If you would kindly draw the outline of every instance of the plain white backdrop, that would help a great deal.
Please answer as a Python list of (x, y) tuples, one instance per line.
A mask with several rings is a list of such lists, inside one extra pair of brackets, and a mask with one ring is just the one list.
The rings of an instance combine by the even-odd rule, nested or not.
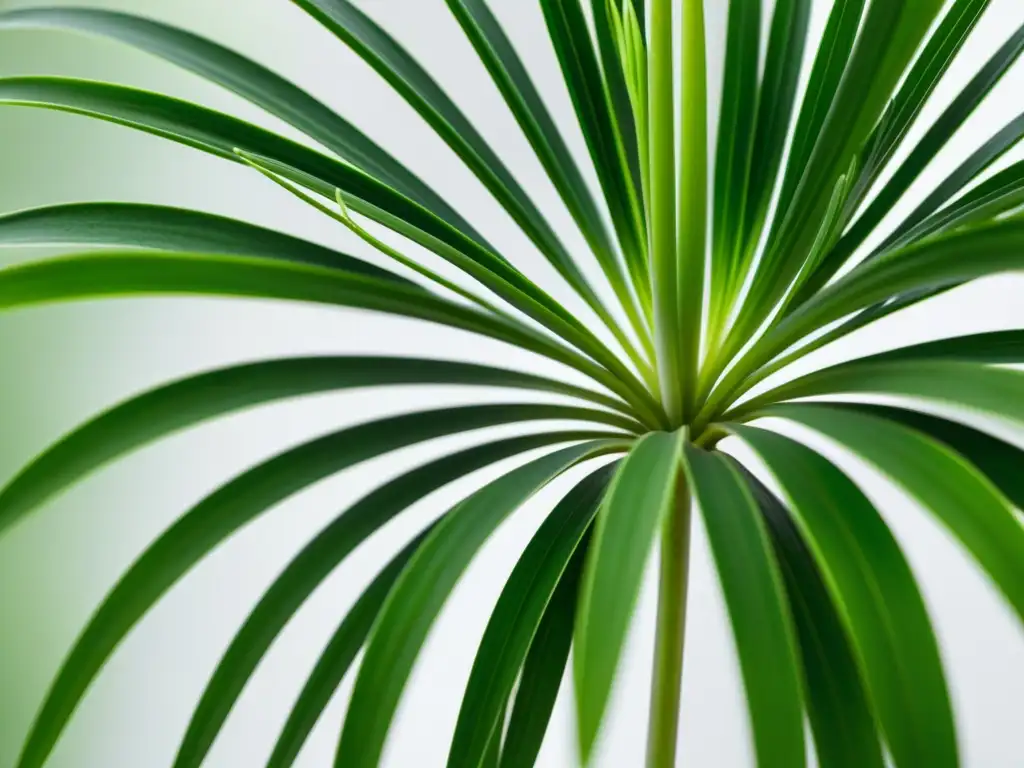
[[(91, 692), (54, 757), (59, 766), (168, 766), (208, 675), (258, 597), (297, 550), (338, 512), (371, 488), (449, 447), (477, 441), (474, 435), (440, 441), (375, 460), (320, 484), (272, 510), (206, 559), (129, 637)], [(475, 360), (564, 374), (524, 353), (453, 331), (386, 317), (263, 302), (165, 299), (35, 310), (105, 330), (80, 337), (71, 357), (59, 363), (43, 348), (38, 359), (77, 372), (78, 399), (51, 418), (53, 437), (96, 408), (171, 377), (240, 360), (313, 353), (387, 353)], [(97, 475), (47, 509), (42, 517), (65, 520), (57, 564), (76, 599), (60, 620), (65, 645), (125, 567), (175, 516), (247, 466), (321, 433), (382, 415), (465, 402), (523, 400), (523, 394), (438, 388), (392, 389), (308, 398), (241, 414), (169, 439)], [(372, 71), (286, 0), (110, 0), (97, 4), (155, 15), (223, 41), (295, 80), (368, 132), (450, 199), (518, 265), (568, 302), (551, 270), (448, 148)], [(891, 524), (918, 575), (940, 640), (960, 731), (965, 767), (1010, 768), (1024, 764), (1018, 733), (1024, 680), (1023, 629), (971, 560), (931, 518), (885, 479), (831, 446), (823, 447), (857, 478)], [(103, 146), (102, 157), (68, 155), (80, 169), (68, 190), (40, 189), (16, 206), (91, 197), (140, 200), (200, 208), (283, 229), (379, 260), (339, 227), (246, 169), (113, 126), (87, 127), (79, 118), (48, 115), (83, 147)], [(542, 517), (569, 484), (560, 482), (547, 489), (498, 531), (468, 571), (430, 636), (396, 718), (384, 761), (389, 768), (442, 767), (475, 649), (501, 586)], [(456, 484), (419, 504), (357, 551), (310, 600), (275, 644), (238, 704), (206, 763), (216, 768), (261, 765), (308, 671), (340, 618), (392, 551), (498, 467)], [(363, 0), (358, 4), (382, 23), (444, 84), (578, 254), (584, 248), (556, 194), (442, 0)], [(686, 650), (680, 766), (725, 768), (752, 765), (746, 714), (727, 620), (699, 521), (696, 527)], [(807, 360), (806, 367), (931, 337), (1024, 325), (1023, 279), (1008, 277), (980, 282), (893, 318)], [(111, 44), (32, 33), (19, 38), (26, 62), (19, 70), (100, 77), (171, 92), (294, 133), (227, 93)], [(596, 763), (601, 768), (642, 766), (653, 637), (654, 583), (647, 579)], [(536, 1), (489, 0), (522, 55), (590, 180), (594, 181)], [(1021, 0), (995, 0), (908, 138), (912, 143), (984, 61), (1024, 20)], [(1018, 65), (922, 178), (890, 224), (974, 147), (1024, 109), (1024, 67)], [(548, 768), (575, 766), (571, 693), (565, 683), (539, 764)], [(330, 765), (351, 682), (350, 674), (300, 758), (303, 768)], [(726, 2), (707, 2), (709, 48), (721, 56)], [(5, 546), (38, 543), (44, 521), (19, 526)], [(54, 151), (41, 140), (24, 148), (29, 166)], [(812, 38), (820, 34), (831, 3), (823, 0), (814, 7)], [(722, 66), (712, 60), (709, 76), (711, 99), (716, 101)]]

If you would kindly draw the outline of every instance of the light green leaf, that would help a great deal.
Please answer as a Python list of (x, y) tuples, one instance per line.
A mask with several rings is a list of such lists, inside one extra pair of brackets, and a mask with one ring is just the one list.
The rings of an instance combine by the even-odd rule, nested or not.
[(954, 720), (939, 653), (927, 611), (913, 575), (897, 543), (883, 520), (857, 486), (831, 463), (809, 449), (785, 437), (752, 427), (737, 427), (733, 430), (758, 453), (780, 484), (826, 582), (853, 643), (868, 692), (896, 765), (905, 768), (927, 765), (939, 768), (956, 768), (959, 764)]
[(429, 536), (396, 583), (371, 634), (350, 702), (334, 765), (349, 768), (374, 768), (378, 763), (393, 716), (413, 665), (432, 625), (454, 586), (479, 549), (498, 526), (539, 489), (572, 466), (609, 450), (607, 443), (592, 442), (548, 454), (508, 473), (485, 487), (455, 507)]
[[(501, 717), (546, 611), (577, 549), (586, 550), (582, 542), (600, 503), (613, 468), (606, 467), (594, 473), (575, 487), (545, 520), (523, 553), (503, 589), (481, 641), (463, 699), (447, 763), (449, 768), (477, 768), (495, 736), (500, 740)], [(567, 623), (572, 626), (571, 613)]]
[(732, 624), (751, 720), (757, 764), (762, 768), (805, 765), (803, 708), (797, 646), (781, 576), (760, 511), (742, 477), (725, 457), (687, 445), (685, 456), (688, 478), (700, 507)]
[(665, 517), (672, 512), (684, 433), (651, 433), (640, 439), (618, 468), (599, 513), (585, 568), (575, 633), (574, 673), (580, 747), (584, 762), (589, 760), (605, 710), (649, 555)]
[(989, 575), (1020, 617), (1024, 620), (1024, 529), (1007, 500), (980, 472), (952, 450), (919, 433), (883, 419), (820, 405), (779, 405), (766, 410), (765, 414), (789, 419), (809, 427), (839, 442), (875, 466), (923, 504), (955, 535)]

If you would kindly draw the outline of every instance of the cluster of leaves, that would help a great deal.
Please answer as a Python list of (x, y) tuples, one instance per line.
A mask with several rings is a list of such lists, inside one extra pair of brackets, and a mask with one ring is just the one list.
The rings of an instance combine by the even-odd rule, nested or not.
[[(512, 263), (456, 209), (367, 135), (302, 89), (235, 52), (186, 31), (127, 14), (77, 8), (25, 9), (0, 14), (3, 30), (47, 28), (105, 36), (159, 56), (234, 92), (307, 135), (322, 151), (197, 104), (119, 85), (54, 77), (2, 78), (0, 103), (73, 112), (144, 131), (255, 169), (375, 246), (395, 267), (390, 270), (281, 233), (200, 212), (134, 204), (78, 204), (23, 211), (0, 218), (0, 243), (114, 247), (0, 270), (0, 308), (80, 298), (150, 293), (263, 297), (373, 310), (458, 328), (538, 354), (585, 375), (594, 387), (476, 364), (395, 357), (329, 357), (268, 360), (199, 374), (140, 395), (96, 417), (37, 458), (0, 492), (0, 526), (8, 527), (91, 471), (161, 437), (233, 411), (309, 393), (398, 384), (497, 386), (550, 393), (573, 403), (481, 405), (395, 416), (324, 435), (243, 472), (187, 512), (146, 550), (107, 596), (70, 652), (28, 738), (17, 768), (41, 768), (88, 688), (129, 631), (165, 593), (233, 533), (304, 487), (363, 461), (435, 437), (519, 422), (572, 419), (582, 426), (488, 442), (420, 466), (354, 503), (306, 545), (262, 597), (213, 672), (182, 741), (174, 768), (198, 768), (265, 652), (307, 597), (361, 543), (419, 498), (484, 466), (534, 449), (551, 448), (465, 498), (393, 557), (343, 618), (296, 700), (266, 766), (289, 767), (358, 653), (363, 651), (335, 762), (347, 768), (375, 767), (413, 663), (449, 593), (488, 536), (534, 492), (572, 467), (605, 457), (553, 510), (528, 545), (494, 608), (471, 674), (452, 742), (449, 767), (530, 766), (538, 753), (572, 647), (582, 757), (591, 756), (650, 551), (660, 537), (664, 554), (650, 763), (660, 768), (674, 763), (690, 498), (698, 501), (732, 621), (759, 766), (805, 765), (804, 716), (809, 717), (821, 766), (881, 768), (885, 749), (900, 768), (958, 766), (955, 727), (937, 644), (914, 575), (880, 514), (844, 472), (808, 447), (750, 422), (764, 415), (792, 420), (832, 438), (880, 468), (930, 510), (972, 554), (1019, 615), (1024, 616), (1024, 532), (1015, 508), (1024, 502), (1020, 449), (971, 426), (904, 408), (786, 402), (820, 395), (874, 393), (950, 404), (1024, 424), (1024, 374), (996, 365), (1024, 362), (1024, 331), (990, 333), (914, 346), (820, 370), (751, 397), (753, 387), (815, 350), (903, 308), (982, 276), (1024, 268), (1024, 162), (988, 172), (1024, 135), (1024, 115), (992, 134), (873, 249), (862, 247), (1024, 50), (1024, 28), (1009, 37), (896, 164), (892, 159), (989, 3), (979, 1), (835, 0), (816, 50), (807, 39), (813, 0), (777, 0), (763, 36), (761, 0), (729, 0), (721, 119), (713, 164), (708, 157), (703, 4), (686, 0), (674, 19), (671, 0), (539, 0), (599, 185), (592, 191), (509, 38), (483, 0), (446, 0), (586, 241), (590, 254), (571, 254), (501, 159), (444, 90), (397, 41), (349, 0), (292, 0), (384, 77), (471, 170), (607, 331), (608, 343)], [(452, 281), (376, 238), (354, 216), (396, 233), (455, 267), (473, 287)], [(781, 491), (778, 496), (717, 445), (730, 435), (756, 451)], [(612, 291), (596, 290), (581, 264), (592, 256)]]

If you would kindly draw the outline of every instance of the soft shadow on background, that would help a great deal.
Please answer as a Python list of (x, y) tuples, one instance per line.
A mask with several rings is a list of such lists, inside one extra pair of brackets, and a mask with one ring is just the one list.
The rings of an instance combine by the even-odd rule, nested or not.
[[(141, 549), (188, 506), (247, 465), (330, 427), (468, 397), (449, 389), (421, 388), (310, 398), (239, 415), (177, 436), (99, 473), (0, 539), (0, 766), (11, 765), (50, 679), (92, 609)], [(333, 352), (418, 353), (428, 344), (453, 358), (509, 363), (506, 350), (485, 349), (467, 335), (391, 318), (248, 301), (164, 299), (83, 303), (0, 314), (0, 482), (66, 430), (106, 405), (159, 382), (205, 368), (262, 357)], [(434, 452), (430, 446), (400, 452), (320, 484), (269, 513), (205, 561), (132, 633), (92, 690), (51, 760), (53, 768), (167, 765), (212, 667), (255, 600), (301, 544), (350, 500)], [(67, 115), (8, 107), (0, 109), (0, 211), (78, 200), (131, 200), (199, 208), (272, 226), (375, 258), (352, 238), (251, 171), (132, 131)], [(286, 0), (92, 0), (91, 5), (149, 14), (223, 41), (297, 81), (366, 130), (427, 179), (535, 274), (546, 275), (540, 259), (442, 144), (378, 78)], [(945, 533), (891, 485), (846, 458), (845, 465), (884, 511), (918, 575), (941, 643), (968, 768), (1009, 768), (1024, 764), (1018, 731), (1024, 662), (1020, 628), (986, 580)], [(399, 713), (384, 762), (391, 767), (442, 766), (472, 657), (500, 585), (563, 483), (549, 489), (502, 528), (470, 570), (433, 631)], [(399, 541), (470, 486), (463, 482), (421, 504), (359, 551), (307, 604), (268, 655), (207, 761), (215, 768), (261, 764), (310, 666), (342, 613)], [(697, 532), (687, 645), (681, 765), (729, 768), (750, 765), (747, 727), (728, 627), (701, 531)], [(566, 234), (569, 244), (580, 243), (548, 182), (441, 0), (365, 0), (359, 5), (379, 18), (447, 87)], [(194, 99), (295, 135), (235, 98), (146, 56), (106, 42), (64, 34), (19, 32), (0, 35), (0, 75), (59, 74), (118, 81)], [(1024, 325), (1023, 277), (983, 281), (945, 296), (925, 312), (909, 311), (805, 362), (812, 366), (864, 351), (938, 336)], [(647, 585), (601, 750), (600, 767), (641, 765), (655, 604)], [(489, 0), (534, 70), (539, 86), (583, 158), (582, 146), (537, 7), (521, 0)], [(996, 0), (920, 121), (926, 124), (1024, 18), (1021, 0)], [(1019, 63), (963, 131), (985, 137), (1024, 107), (1024, 68)], [(574, 765), (569, 689), (565, 685), (539, 765), (556, 768)], [(348, 689), (344, 687), (297, 763), (307, 767), (329, 765)], [(915, 188), (926, 187), (957, 163), (964, 142), (955, 140)], [(712, 50), (724, 31), (724, 3), (708, 3)], [(15, 263), (29, 253), (0, 249), (0, 264)], [(830, 3), (821, 1), (812, 22), (819, 31)], [(0, 0), (1, 9), (42, 4)], [(711, 95), (721, 74), (713, 65)], [(1018, 149), (998, 167), (1022, 157)]]

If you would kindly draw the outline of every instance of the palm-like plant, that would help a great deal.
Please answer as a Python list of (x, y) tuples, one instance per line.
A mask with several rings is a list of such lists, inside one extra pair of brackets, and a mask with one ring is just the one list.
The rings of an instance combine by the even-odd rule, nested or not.
[[(843, 472), (809, 447), (750, 423), (763, 415), (789, 419), (823, 433), (882, 469), (946, 525), (1024, 617), (1024, 531), (1014, 509), (1024, 501), (1019, 448), (963, 422), (902, 407), (785, 402), (819, 395), (876, 393), (944, 403), (1024, 424), (1024, 374), (992, 365), (1024, 362), (1024, 331), (990, 333), (906, 347), (754, 389), (808, 354), (900, 309), (982, 276), (1024, 268), (1024, 162), (985, 174), (1024, 134), (1024, 119), (1013, 121), (980, 146), (884, 238), (875, 237), (884, 218), (1024, 49), (1023, 29), (993, 55), (897, 165), (892, 158), (989, 2), (896, 0), (835, 0), (818, 50), (806, 50), (812, 0), (777, 0), (763, 41), (760, 0), (730, 0), (718, 149), (708, 162), (704, 13), (700, 0), (649, 0), (539, 0), (600, 186), (594, 196), (510, 41), (483, 0), (446, 0), (586, 240), (591, 254), (570, 254), (514, 176), (445, 92), (413, 57), (350, 0), (292, 0), (376, 70), (452, 148), (589, 308), (582, 319), (558, 303), (439, 195), (354, 126), (293, 84), (213, 42), (151, 20), (100, 10), (49, 8), (2, 13), (0, 28), (58, 27), (117, 39), (194, 71), (291, 124), (323, 147), (321, 152), (211, 109), (123, 86), (50, 77), (0, 79), (0, 102), (79, 113), (152, 133), (250, 167), (338, 221), (394, 262), (394, 271), (257, 226), (191, 211), (129, 204), (70, 205), (25, 211), (0, 218), (0, 243), (118, 246), (0, 271), (0, 307), (145, 292), (256, 296), (375, 310), (463, 329), (544, 356), (592, 380), (587, 387), (512, 370), (435, 359), (336, 357), (266, 360), (183, 379), (119, 404), (67, 436), (24, 469), (0, 494), (0, 525), (9, 526), (100, 465), (178, 429), (248, 406), (315, 392), (391, 384), (458, 384), (518, 388), (567, 397), (577, 403), (480, 405), (396, 416), (326, 435), (251, 468), (188, 511), (142, 555), (104, 601), (68, 656), (30, 733), (18, 767), (41, 768), (94, 677), (134, 624), (211, 550), (274, 504), (345, 467), (431, 438), (516, 422), (571, 418), (587, 427), (503, 439), (437, 459), (376, 490), (340, 515), (299, 553), (257, 604), (209, 680), (178, 753), (174, 768), (198, 768), (262, 655), (305, 599), (367, 537), (427, 493), (500, 459), (565, 443), (513, 469), (452, 508), (386, 565), (340, 624), (297, 700), (266, 765), (290, 766), (339, 682), (364, 649), (335, 761), (346, 768), (375, 767), (414, 659), (451, 590), (487, 537), (535, 491), (572, 467), (606, 457), (550, 512), (506, 584), (481, 641), (452, 741), (449, 767), (533, 765), (572, 648), (579, 743), (584, 762), (592, 754), (649, 554), (660, 541), (660, 585), (648, 748), (651, 768), (675, 764), (692, 501), (701, 511), (732, 623), (759, 766), (804, 766), (806, 713), (822, 766), (881, 767), (885, 749), (900, 768), (957, 766), (954, 722), (937, 646), (913, 573), (878, 511)], [(364, 222), (388, 229), (447, 262), (468, 280), (450, 280), (374, 236)], [(718, 447), (730, 435), (748, 444), (772, 473), (774, 490)], [(592, 256), (611, 292), (586, 277)], [(798, 86), (805, 53), (812, 66), (806, 89)]]

